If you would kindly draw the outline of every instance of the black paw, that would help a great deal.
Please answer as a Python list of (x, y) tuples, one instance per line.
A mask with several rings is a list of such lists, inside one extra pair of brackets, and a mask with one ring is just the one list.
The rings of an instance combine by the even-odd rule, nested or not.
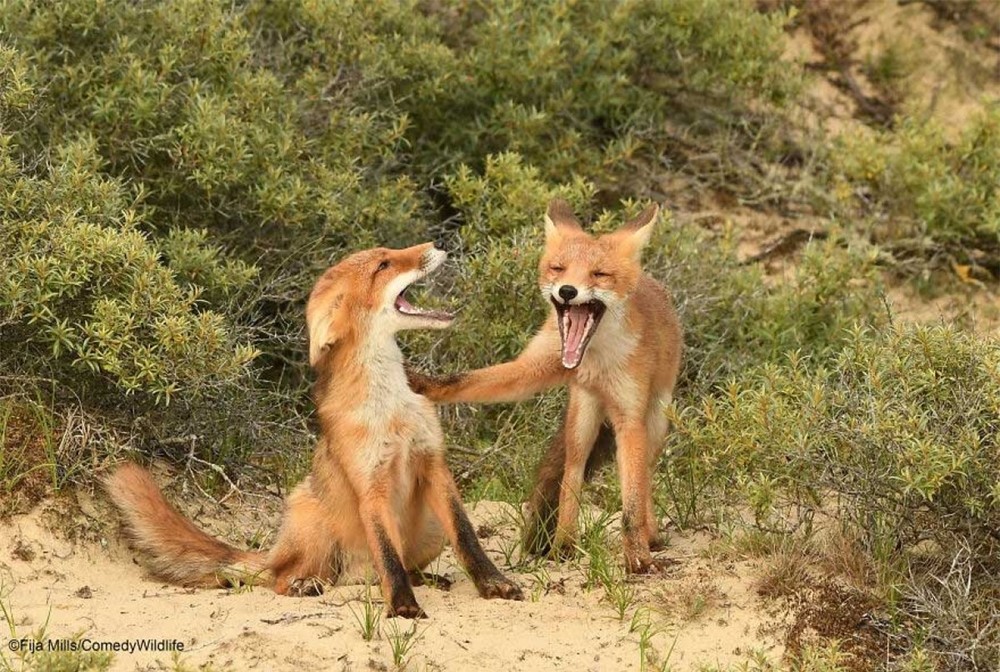
[(387, 618), (399, 617), (413, 619), (418, 619), (428, 618), (427, 614), (416, 602), (390, 605), (387, 609)]

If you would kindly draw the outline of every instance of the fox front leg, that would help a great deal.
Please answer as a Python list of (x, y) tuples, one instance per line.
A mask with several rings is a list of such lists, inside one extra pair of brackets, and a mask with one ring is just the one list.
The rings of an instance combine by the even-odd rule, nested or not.
[(650, 549), (649, 526), (647, 519), (651, 490), (651, 479), (647, 447), (648, 437), (643, 423), (626, 420), (615, 428), (619, 446), (617, 456), (622, 495), (622, 534), (626, 571), (635, 574), (643, 574), (657, 571)]
[(523, 600), (523, 593), (518, 585), (503, 575), (486, 555), (467, 516), (452, 476), (442, 456), (432, 456), (428, 470), (429, 476), (425, 489), (428, 505), (440, 521), (461, 562), (471, 577), (481, 597), (514, 600)]
[(402, 544), (397, 522), (392, 514), (386, 487), (371, 487), (368, 492), (359, 498), (360, 512), (370, 552), (380, 579), (381, 589), (386, 605), (387, 617), (400, 616), (406, 618), (426, 618), (427, 614), (417, 603), (409, 576), (402, 560)]

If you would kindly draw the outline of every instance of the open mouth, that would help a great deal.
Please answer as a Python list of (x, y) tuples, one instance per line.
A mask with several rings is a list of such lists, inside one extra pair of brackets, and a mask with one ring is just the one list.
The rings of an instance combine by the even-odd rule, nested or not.
[(585, 303), (576, 305), (559, 303), (553, 299), (552, 301), (556, 309), (562, 345), (562, 364), (566, 369), (575, 369), (581, 362), (588, 344), (596, 330), (606, 308), (602, 302), (595, 300)]
[(406, 298), (407, 287), (397, 296), (394, 305), (397, 312), (405, 316), (419, 317), (421, 319), (445, 323), (450, 322), (454, 319), (453, 315), (447, 312), (439, 310), (431, 310), (423, 309), (413, 306)]

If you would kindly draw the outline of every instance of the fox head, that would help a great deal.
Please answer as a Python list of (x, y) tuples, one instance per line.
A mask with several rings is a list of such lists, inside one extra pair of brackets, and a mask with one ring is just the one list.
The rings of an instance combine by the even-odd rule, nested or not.
[(441, 329), (451, 325), (453, 315), (440, 311), (422, 310), (411, 305), (404, 295), (408, 287), (440, 267), (448, 255), (435, 247), (432, 242), (403, 249), (376, 248), (352, 254), (327, 270), (315, 284), (305, 309), (309, 339), (310, 366), (316, 366), (328, 350), (341, 341), (370, 337), (381, 334), (390, 336), (401, 330), (422, 328)]
[(545, 248), (540, 262), (539, 283), (543, 296), (554, 305), (562, 342), (562, 363), (565, 368), (573, 369), (579, 366), (589, 342), (606, 312), (620, 317), (624, 315), (628, 299), (636, 287), (642, 274), (640, 254), (650, 239), (660, 208), (654, 203), (615, 232), (595, 237), (586, 233), (566, 202), (556, 199), (549, 204), (545, 218)]

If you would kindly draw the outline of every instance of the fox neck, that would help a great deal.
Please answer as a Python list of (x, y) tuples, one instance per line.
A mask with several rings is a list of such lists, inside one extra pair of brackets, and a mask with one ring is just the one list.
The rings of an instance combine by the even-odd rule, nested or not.
[(367, 376), (370, 389), (381, 389), (387, 386), (393, 386), (400, 384), (407, 386), (402, 352), (396, 340), (395, 332), (377, 332), (369, 335), (363, 344), (358, 356)]
[(382, 394), (386, 390), (408, 388), (404, 367), (403, 354), (396, 340), (396, 332), (388, 330), (373, 329), (365, 334), (359, 334), (332, 353), (329, 363), (329, 368), (334, 384), (354, 387), (360, 385), (372, 394)]

